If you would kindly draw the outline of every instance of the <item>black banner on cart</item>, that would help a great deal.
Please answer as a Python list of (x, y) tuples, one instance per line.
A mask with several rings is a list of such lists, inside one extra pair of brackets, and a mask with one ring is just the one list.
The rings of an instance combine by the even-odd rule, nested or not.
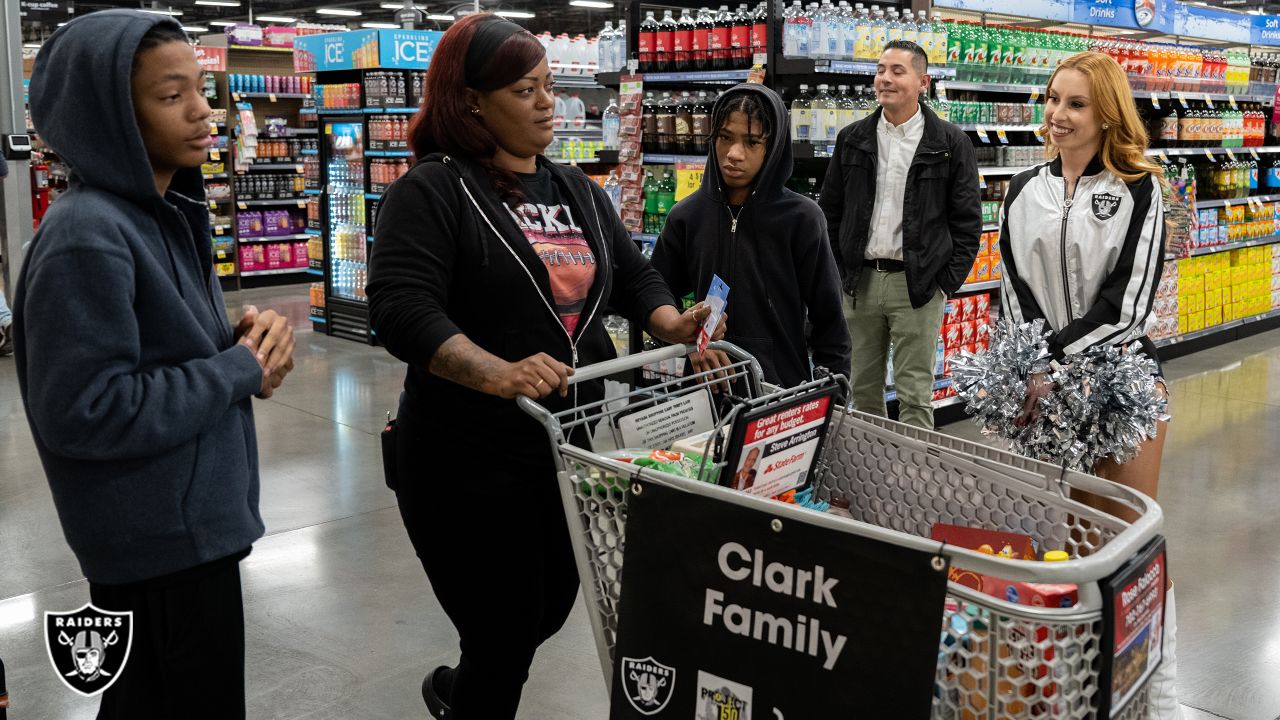
[(812, 720), (839, 717), (927, 719), (930, 715), (948, 568), (944, 561), (934, 568), (934, 555), (786, 519), (762, 511), (641, 482), (642, 492), (630, 496), (610, 720), (665, 718), (685, 720)]

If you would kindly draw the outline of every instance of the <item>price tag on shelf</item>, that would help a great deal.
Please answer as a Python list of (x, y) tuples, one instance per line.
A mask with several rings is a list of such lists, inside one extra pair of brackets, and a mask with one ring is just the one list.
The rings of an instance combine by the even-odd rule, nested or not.
[(1204, 154), (1210, 161), (1214, 161), (1214, 156), (1212, 152), (1209, 148), (1204, 148)]
[(219, 236), (223, 234), (225, 229), (221, 226), (215, 226), (214, 229), (214, 234)]
[(303, 200), (298, 200), (296, 204), (297, 204), (297, 207), (301, 209), (305, 209), (307, 205), (307, 201)]
[(1212, 98), (1210, 94), (1206, 93), (1203, 96), (1204, 101), (1206, 102), (1207, 106), (1210, 110), (1216, 109), (1213, 102)]
[(1249, 151), (1250, 155), (1256, 160), (1260, 159), (1258, 152), (1256, 148), (1250, 148)]
[(937, 98), (944, 101), (947, 100), (947, 87), (945, 83), (940, 83), (936, 85), (937, 89)]
[(1231, 211), (1233, 208), (1233, 206), (1230, 200), (1224, 200), (1224, 207), (1227, 211)]
[(1162, 163), (1169, 164), (1171, 160), (1165, 152), (1162, 151), (1157, 154)]
[(215, 161), (219, 161), (221, 159), (220, 152), (217, 148), (212, 148), (209, 152), (211, 159)]
[(1154, 109), (1159, 110), (1161, 109), (1158, 93), (1152, 93), (1151, 98), (1150, 97)]
[(1177, 92), (1177, 98), (1184, 109), (1189, 107), (1186, 95), (1182, 92)]
[(237, 91), (232, 93), (232, 98), (234, 102), (239, 102), (241, 98), (240, 99), (240, 95)]
[(1238, 108), (1237, 101), (1233, 94), (1228, 96), (1230, 106), (1233, 110)]
[(278, 102), (277, 97), (275, 93), (271, 93), (270, 95), (269, 93), (269, 102), (274, 103)]
[(210, 135), (218, 135), (218, 125), (211, 122), (210, 127)]
[(1045, 142), (1044, 138), (1042, 134), (1042, 129), (1038, 127), (1031, 131), (1033, 135), (1039, 143), (1043, 144)]
[(1028, 104), (1033, 104), (1037, 102), (1039, 98), (1039, 90), (1038, 86), (1031, 89), (1029, 97)]
[(982, 173), (979, 173), (979, 183), (980, 189), (986, 189), (987, 185), (984, 177)]
[(295, 172), (300, 174), (304, 172), (304, 166), (305, 165), (299, 164), (295, 166)]
[(1236, 160), (1235, 156), (1231, 148), (1225, 148), (1225, 152), (1229, 159), (1233, 162)]
[(238, 208), (241, 210), (247, 210), (247, 204), (242, 201), (237, 203)]
[(980, 124), (974, 128), (980, 140), (985, 144), (990, 144), (991, 142), (990, 137), (988, 136), (986, 128)]
[(999, 128), (996, 132), (998, 138), (1003, 145), (1009, 144), (1008, 136), (1003, 128)]

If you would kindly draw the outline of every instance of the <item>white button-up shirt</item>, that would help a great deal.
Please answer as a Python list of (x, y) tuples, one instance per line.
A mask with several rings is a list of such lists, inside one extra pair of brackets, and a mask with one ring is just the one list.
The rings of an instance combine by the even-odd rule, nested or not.
[(903, 207), (907, 174), (923, 133), (924, 117), (918, 106), (915, 114), (903, 124), (895, 126), (882, 114), (877, 126), (877, 183), (869, 239), (865, 254), (865, 259), (884, 259), (901, 261), (903, 257)]

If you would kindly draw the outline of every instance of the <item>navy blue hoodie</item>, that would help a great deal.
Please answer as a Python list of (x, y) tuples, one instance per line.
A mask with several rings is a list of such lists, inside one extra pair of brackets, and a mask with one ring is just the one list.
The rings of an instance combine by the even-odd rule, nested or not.
[(95, 12), (68, 23), (45, 43), (36, 60), (30, 88), (31, 115), (37, 132), (72, 168), (70, 187), (51, 207), (34, 238), (20, 274), (15, 301), (16, 364), (21, 394), (65, 535), (89, 581), (110, 584), (138, 581), (185, 569), (243, 551), (262, 535), (257, 454), (251, 396), (261, 388), (261, 370), (249, 348), (236, 344), (213, 268), (203, 185), (198, 167), (178, 171), (165, 198), (159, 195), (131, 102), (131, 70), (138, 43), (152, 26), (173, 20), (128, 9)]
[[(718, 107), (740, 93), (757, 93), (773, 116), (776, 137), (769, 139), (769, 152), (735, 224), (725, 197), (713, 137), (701, 188), (671, 209), (651, 260), (678, 298), (693, 292), (697, 300), (704, 299), (715, 274), (729, 286), (727, 340), (746, 349), (760, 361), (767, 381), (789, 387), (811, 380), (810, 360), (848, 378), (850, 370), (851, 343), (843, 313), (839, 271), (827, 237), (825, 218), (815, 202), (784, 187), (794, 168), (787, 110), (779, 95), (763, 86), (749, 83), (736, 86), (716, 101)], [(806, 319), (813, 329), (806, 338)]]

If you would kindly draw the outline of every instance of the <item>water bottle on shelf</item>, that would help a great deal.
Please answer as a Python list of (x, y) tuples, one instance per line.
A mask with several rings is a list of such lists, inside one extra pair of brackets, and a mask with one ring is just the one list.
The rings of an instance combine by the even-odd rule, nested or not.
[(812, 97), (809, 93), (808, 85), (802, 83), (799, 87), (800, 94), (792, 101), (790, 117), (792, 141), (798, 143), (809, 143), (812, 124)]
[(603, 144), (606, 149), (615, 150), (620, 149), (620, 111), (616, 99), (611, 98), (608, 105), (602, 114)]
[(793, 0), (792, 4), (784, 10), (783, 19), (783, 56), (788, 59), (805, 57), (801, 52), (799, 37), (801, 32), (800, 27), (804, 13), (800, 0)]
[(599, 72), (616, 72), (617, 70), (614, 65), (614, 52), (613, 45), (615, 41), (615, 32), (611, 21), (606, 21), (604, 28), (600, 31), (596, 45), (597, 61)]
[(615, 32), (615, 37), (612, 49), (612, 63), (614, 68), (614, 72), (621, 72), (626, 70), (628, 54), (626, 23), (625, 20), (619, 22), (619, 25)]
[(622, 193), (622, 187), (621, 182), (617, 175), (616, 170), (610, 170), (609, 174), (605, 182), (604, 187), (616, 213), (621, 215)]

